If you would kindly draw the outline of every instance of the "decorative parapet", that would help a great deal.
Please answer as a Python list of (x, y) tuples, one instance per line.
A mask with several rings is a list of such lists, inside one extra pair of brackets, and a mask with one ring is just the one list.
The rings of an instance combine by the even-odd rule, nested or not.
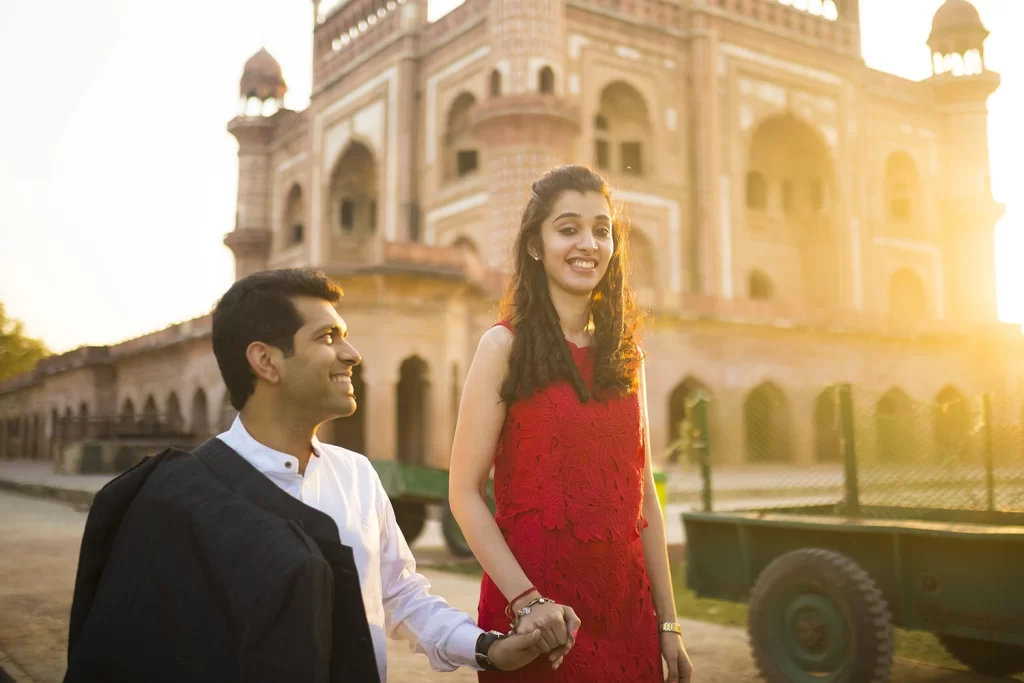
[(430, 52), (437, 46), (446, 44), (459, 34), (487, 18), (489, 0), (465, 0), (463, 3), (436, 21), (423, 26), (420, 36), (420, 46), (426, 52)]
[(333, 75), (343, 70), (345, 66), (374, 51), (379, 45), (402, 32), (410, 22), (403, 22), (402, 14), (410, 12), (414, 21), (426, 21), (426, 3), (421, 0), (349, 0), (326, 16), (314, 31), (314, 91)]
[(691, 13), (703, 12), (760, 26), (779, 33), (801, 37), (811, 42), (825, 45), (841, 53), (860, 56), (859, 18), (819, 15), (782, 4), (777, 0), (702, 0), (687, 7), (678, 0), (568, 0), (568, 6), (591, 11), (631, 23), (647, 26), (670, 33), (684, 35), (691, 27)]

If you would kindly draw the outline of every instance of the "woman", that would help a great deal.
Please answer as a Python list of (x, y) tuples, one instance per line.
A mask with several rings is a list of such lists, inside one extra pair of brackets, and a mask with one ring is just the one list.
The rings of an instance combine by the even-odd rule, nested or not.
[[(483, 335), (465, 383), (453, 448), (450, 476), (450, 506), (484, 572), (479, 605), (479, 624), (486, 629), (523, 632), (538, 629), (555, 665), (541, 657), (516, 673), (481, 672), (480, 681), (590, 682), (690, 681), (691, 666), (677, 627), (662, 516), (655, 491), (648, 442), (643, 361), (637, 342), (638, 319), (625, 277), (628, 227), (615, 216), (608, 187), (601, 177), (583, 166), (564, 166), (551, 170), (534, 183), (516, 242), (514, 272), (502, 306), (502, 321)], [(583, 626), (575, 633), (567, 633), (561, 604), (574, 608)], [(496, 515), (486, 507), (484, 492), (493, 464)], [(661, 658), (666, 660), (670, 676), (664, 677)], [(570, 648), (559, 666), (556, 659)]]

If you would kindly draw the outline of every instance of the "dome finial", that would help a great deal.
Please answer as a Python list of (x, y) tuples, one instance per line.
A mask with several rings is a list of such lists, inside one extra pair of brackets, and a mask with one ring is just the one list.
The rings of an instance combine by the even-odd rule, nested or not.
[(281, 103), (287, 90), (280, 64), (262, 45), (259, 50), (246, 61), (240, 83), (240, 94), (245, 99), (255, 98), (261, 101), (273, 99)]

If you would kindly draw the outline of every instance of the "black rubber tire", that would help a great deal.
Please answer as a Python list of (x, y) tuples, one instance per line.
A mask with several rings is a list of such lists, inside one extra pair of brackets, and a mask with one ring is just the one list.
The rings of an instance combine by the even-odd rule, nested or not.
[(454, 556), (460, 558), (468, 558), (473, 556), (472, 551), (467, 542), (453, 514), (449, 505), (445, 505), (442, 518), (442, 530), (446, 545), (450, 553)]
[[(786, 600), (785, 594), (795, 591), (800, 595), (824, 595), (839, 611), (851, 642), (843, 646), (844, 660), (835, 668), (843, 672), (834, 683), (885, 683), (889, 682), (893, 661), (893, 647), (891, 618), (887, 603), (870, 575), (851, 559), (834, 551), (809, 548), (790, 552), (776, 559), (761, 572), (752, 591), (749, 606), (748, 630), (755, 663), (766, 683), (792, 683), (798, 679), (790, 677), (783, 668), (782, 658), (771, 647), (772, 638), (779, 638), (783, 631), (782, 623), (773, 620), (773, 601)], [(809, 672), (806, 680), (813, 680), (815, 675)]]
[(411, 546), (422, 532), (426, 521), (426, 506), (422, 503), (399, 501), (391, 501), (395, 513), (396, 521), (407, 543)]
[(1024, 672), (1024, 647), (1009, 644), (945, 635), (939, 637), (940, 642), (951, 656), (974, 672), (995, 677), (1005, 677)]

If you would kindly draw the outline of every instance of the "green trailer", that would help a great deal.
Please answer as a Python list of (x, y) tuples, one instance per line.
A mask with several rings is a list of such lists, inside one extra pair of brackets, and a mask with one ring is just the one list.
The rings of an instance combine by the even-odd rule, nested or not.
[[(713, 491), (708, 457), (707, 400), (700, 396), (691, 404), (703, 473), (703, 510), (682, 513), (686, 541), (686, 583), (698, 596), (749, 603), (749, 637), (755, 661), (766, 683), (881, 683), (889, 680), (893, 656), (892, 626), (934, 632), (949, 654), (977, 673), (1002, 676), (1024, 672), (1024, 534), (1024, 479), (1016, 468), (1013, 481), (999, 490), (999, 471), (993, 464), (990, 403), (986, 400), (980, 431), (983, 456), (979, 463), (978, 505), (955, 509), (941, 505), (883, 505), (866, 495), (861, 476), (866, 468), (858, 462), (850, 386), (838, 386), (836, 403), (841, 431), (843, 488), (833, 501), (717, 512), (712, 509)], [(887, 481), (912, 502), (925, 477)], [(959, 488), (951, 486), (940, 495), (949, 498)], [(932, 471), (929, 486), (943, 473)], [(1004, 493), (997, 505), (996, 489)]]
[[(429, 506), (442, 506), (441, 520), (442, 532), (448, 549), (455, 557), (466, 558), (471, 557), (472, 553), (448, 505), (448, 471), (440, 469), (402, 463), (392, 460), (373, 460), (372, 464), (377, 472), (394, 508), (397, 522), (410, 546), (422, 533), (427, 519)], [(665, 501), (666, 478), (664, 472), (655, 472), (655, 481), (661, 503)], [(493, 489), (493, 481), (489, 481), (487, 488), (487, 503), (493, 515), (495, 508)]]
[[(395, 511), (396, 520), (410, 546), (420, 536), (426, 523), (428, 506), (442, 506), (441, 524), (446, 546), (455, 557), (470, 557), (472, 553), (448, 505), (448, 471), (424, 466), (406, 464), (391, 460), (373, 460), (372, 464), (379, 476)], [(487, 503), (494, 513), (493, 482), (488, 482)]]

